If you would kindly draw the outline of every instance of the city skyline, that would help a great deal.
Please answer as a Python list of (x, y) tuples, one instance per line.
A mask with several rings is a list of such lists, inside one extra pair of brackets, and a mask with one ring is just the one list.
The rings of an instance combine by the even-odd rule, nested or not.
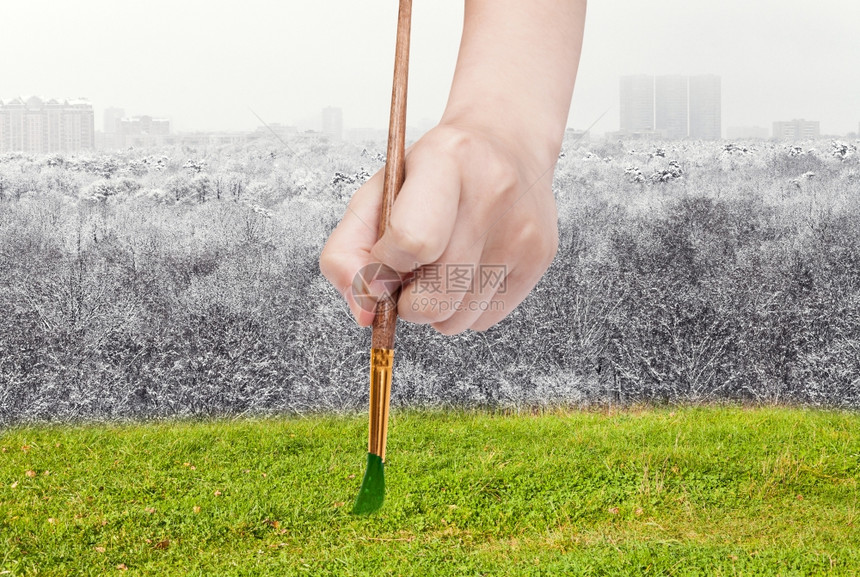
[[(303, 124), (327, 104), (343, 108), (344, 128), (387, 126), (396, 18), (395, 5), (328, 0), (324, 3), (286, 3), (277, 5), (261, 0), (246, 0), (241, 8), (192, 0), (178, 4), (160, 0), (139, 4), (86, 0), (74, 3), (47, 0), (41, 3), (12, 3), (4, 7), (4, 21), (13, 22), (0, 38), (0, 48), (7, 56), (0, 92), (2, 98), (34, 94), (89, 97), (99, 117), (107, 106), (124, 107), (129, 113), (168, 117), (177, 131), (210, 130), (252, 130), (258, 123), (254, 112), (268, 123)], [(647, 3), (619, 0), (611, 4), (594, 2), (589, 5), (582, 59), (567, 127), (592, 127), (596, 134), (618, 129), (618, 77), (627, 74), (692, 75), (705, 71), (722, 77), (723, 133), (730, 126), (771, 126), (775, 120), (798, 118), (819, 119), (822, 134), (844, 134), (855, 131), (860, 121), (860, 76), (850, 65), (860, 4), (826, 0), (813, 4), (793, 0), (748, 2), (692, 3), (676, 0), (659, 0)], [(439, 119), (444, 108), (456, 59), (462, 22), (462, 1), (417, 2), (414, 6), (408, 120), (415, 125)]]
[[(801, 140), (829, 137), (860, 137), (860, 121), (856, 130), (843, 134), (826, 134), (821, 131), (819, 120), (797, 119), (774, 119), (766, 126), (731, 126), (721, 131), (721, 79), (714, 75), (674, 75), (652, 76), (639, 74), (619, 78), (619, 106), (621, 114), (618, 130), (595, 136), (612, 138), (628, 136), (674, 140), (686, 138), (708, 140), (718, 139)], [(88, 108), (89, 121), (83, 132), (84, 145), (64, 146), (44, 144), (44, 152), (123, 148), (127, 146), (142, 147), (175, 144), (236, 143), (270, 136), (274, 131), (281, 138), (294, 138), (303, 133), (315, 133), (329, 140), (357, 142), (383, 141), (387, 134), (385, 127), (349, 127), (344, 124), (342, 108), (333, 106), (322, 107), (315, 118), (306, 118), (303, 123), (293, 124), (263, 122), (250, 129), (230, 130), (198, 130), (173, 132), (170, 119), (143, 114), (129, 115), (124, 108), (110, 106), (103, 108), (101, 127), (95, 121), (95, 111), (88, 99), (48, 99), (32, 96), (28, 98), (0, 99), (0, 151), (37, 151), (32, 145), (25, 145), (19, 130), (19, 145), (10, 146), (8, 105), (31, 106), (34, 101), (40, 106), (74, 103), (76, 107)], [(696, 107), (702, 97), (690, 97), (691, 87), (697, 81), (711, 88), (717, 106), (703, 106), (698, 114), (707, 117), (710, 128), (696, 128)], [(425, 119), (424, 123), (407, 127), (407, 137), (413, 141), (430, 128)], [(46, 121), (34, 129), (39, 131)], [(578, 130), (568, 126), (568, 132)]]
[[(623, 132), (625, 80), (636, 79), (640, 81), (640, 91), (645, 81), (650, 95), (644, 110), (650, 110), (651, 122), (644, 125), (640, 130), (660, 132), (670, 139), (683, 138), (682, 134), (685, 129), (689, 130), (689, 105), (686, 84), (690, 78), (716, 77), (718, 82), (718, 99), (722, 79), (713, 75), (662, 75), (654, 76), (639, 74), (622, 76), (618, 93), (622, 119), (619, 123), (619, 131)], [(386, 126), (377, 127), (353, 125), (344, 122), (343, 109), (337, 106), (324, 106), (315, 116), (305, 117), (296, 122), (264, 122), (263, 126), (270, 125), (284, 125), (301, 132), (309, 131), (322, 133), (334, 136), (335, 140), (350, 139), (345, 136), (351, 132), (388, 131)], [(84, 102), (93, 107), (94, 116), (102, 119), (101, 124), (95, 122), (94, 129), (96, 133), (111, 134), (118, 132), (112, 125), (123, 120), (146, 118), (154, 119), (172, 126), (173, 121), (171, 116), (154, 117), (148, 114), (127, 114), (124, 108), (109, 105), (100, 109), (87, 98), (45, 98), (41, 96), (17, 97), (11, 98), (0, 98), (0, 102), (25, 101), (33, 99), (44, 101)], [(770, 138), (772, 133), (770, 128), (777, 123), (790, 121), (781, 119), (772, 119), (759, 125), (749, 126), (729, 125), (724, 131), (724, 138)], [(257, 125), (249, 128), (234, 130), (218, 130), (214, 128), (182, 131), (180, 132), (246, 132), (256, 130), (261, 126), (259, 117)], [(410, 120), (410, 129), (424, 131), (432, 126), (426, 118), (419, 122)], [(849, 127), (849, 134), (860, 135), (860, 121), (856, 127)], [(817, 134), (829, 136), (818, 129)], [(577, 129), (569, 126), (569, 130)]]

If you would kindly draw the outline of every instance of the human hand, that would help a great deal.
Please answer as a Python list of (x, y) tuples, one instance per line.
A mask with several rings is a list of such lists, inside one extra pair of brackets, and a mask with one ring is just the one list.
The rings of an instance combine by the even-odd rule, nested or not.
[(496, 132), (444, 123), (430, 131), (406, 152), (406, 179), (393, 208), (390, 223), (382, 239), (376, 239), (382, 194), (382, 172), (377, 173), (355, 193), (345, 216), (329, 239), (320, 258), (321, 271), (345, 297), (356, 320), (362, 327), (372, 323), (374, 316), (373, 299), (357, 298), (358, 294), (381, 298), (385, 288), (377, 282), (362, 287), (364, 279), (356, 274), (371, 263), (381, 263), (400, 273), (406, 282), (398, 298), (398, 314), (407, 321), (430, 325), (443, 334), (454, 334), (470, 329), (483, 331), (505, 318), (527, 295), (550, 265), (557, 249), (557, 227), (555, 203), (551, 190), (552, 165), (540, 167), (534, 154)]
[(378, 173), (356, 192), (346, 215), (329, 239), (320, 259), (321, 271), (345, 297), (359, 325), (368, 326), (374, 319), (374, 299), (384, 296), (384, 283), (374, 281), (366, 288), (357, 273), (371, 263), (382, 263), (404, 276), (398, 303), (399, 316), (411, 322), (428, 323), (444, 334), (486, 329), (503, 319), (523, 300), (549, 266), (557, 249), (557, 222), (551, 182), (567, 118), (580, 54), (586, 7), (586, 0), (466, 0), (463, 35), (451, 91), (442, 122), (407, 150), (405, 182), (394, 205), (389, 226), (381, 239), (376, 239), (382, 192), (382, 172)]

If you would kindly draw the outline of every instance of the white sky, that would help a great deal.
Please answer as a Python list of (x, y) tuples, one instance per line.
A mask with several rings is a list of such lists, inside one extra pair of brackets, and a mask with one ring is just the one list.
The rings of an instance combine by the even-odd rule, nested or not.
[[(249, 107), (270, 123), (306, 123), (318, 117), (323, 106), (342, 106), (346, 127), (385, 127), (390, 95), (397, 2), (393, 0), (245, 0), (238, 2), (187, 0), (42, 0), (38, 2), (5, 1), (2, 10), (0, 96), (88, 97), (97, 111), (96, 127), (101, 129), (101, 111), (108, 106), (123, 107), (128, 115), (147, 114), (170, 117), (177, 130), (245, 130), (259, 125)], [(593, 0), (589, 3), (585, 43), (569, 126), (583, 129), (609, 109), (593, 130), (601, 132), (618, 128), (618, 76), (626, 73), (673, 74), (713, 73), (723, 76), (723, 127), (755, 125), (769, 127), (772, 121), (799, 118), (821, 121), (822, 133), (842, 134), (859, 129), (860, 113), (860, 2), (849, 0)], [(414, 0), (409, 106), (409, 124), (437, 120), (445, 104), (456, 57), (462, 18), (462, 0)]]

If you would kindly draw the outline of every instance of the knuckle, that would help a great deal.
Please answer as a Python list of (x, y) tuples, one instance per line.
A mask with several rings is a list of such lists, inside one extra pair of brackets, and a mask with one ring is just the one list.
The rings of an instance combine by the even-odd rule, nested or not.
[(444, 247), (440, 247), (440, 241), (422, 232), (405, 227), (392, 222), (387, 231), (388, 243), (398, 253), (412, 259), (418, 264), (425, 264), (433, 261), (440, 255)]
[(444, 136), (437, 144), (440, 153), (450, 156), (453, 159), (460, 159), (465, 157), (472, 149), (475, 141), (474, 135), (467, 131), (461, 130), (445, 131)]
[(500, 157), (494, 156), (492, 160), (486, 164), (486, 178), (491, 188), (499, 194), (506, 195), (517, 190), (519, 182), (519, 175), (515, 165)]
[(520, 227), (517, 236), (517, 241), (523, 245), (528, 247), (533, 250), (537, 250), (538, 252), (542, 252), (543, 237), (544, 233), (535, 221), (529, 220)]
[(522, 246), (535, 262), (539, 262), (544, 269), (548, 268), (556, 256), (558, 249), (558, 233), (556, 227), (548, 227), (542, 226), (537, 222), (532, 220), (524, 224), (520, 229), (516, 238), (518, 243)]

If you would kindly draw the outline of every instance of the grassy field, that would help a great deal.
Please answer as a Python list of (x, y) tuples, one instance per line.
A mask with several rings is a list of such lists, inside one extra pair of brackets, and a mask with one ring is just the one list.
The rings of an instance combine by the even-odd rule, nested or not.
[(365, 461), (366, 423), (362, 416), (19, 428), (0, 433), (0, 575), (267, 575), (791, 575), (860, 574), (860, 414), (780, 408), (711, 408), (505, 414), (402, 412), (393, 416), (389, 445), (386, 505), (375, 517), (354, 517), (349, 512), (360, 483)]

